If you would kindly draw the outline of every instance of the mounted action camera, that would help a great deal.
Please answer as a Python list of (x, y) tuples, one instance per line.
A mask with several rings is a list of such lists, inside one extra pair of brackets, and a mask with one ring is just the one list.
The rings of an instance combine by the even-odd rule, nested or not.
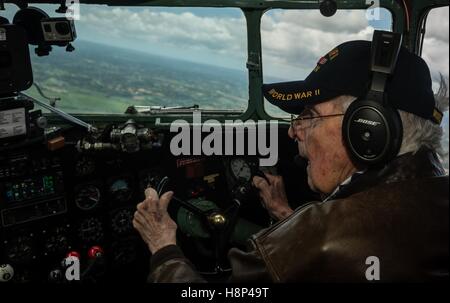
[(77, 38), (76, 33), (74, 21), (66, 18), (49, 18), (41, 20), (41, 26), (43, 33), (43, 37), (45, 42), (53, 44), (62, 44), (64, 45), (68, 43), (72, 42)]
[(44, 11), (35, 7), (28, 7), (22, 9), (17, 12), (13, 19), (13, 23), (24, 28), (27, 34), (29, 44), (34, 45), (38, 45), (34, 52), (39, 56), (48, 56), (53, 46), (67, 46), (66, 51), (73, 51), (74, 49), (70, 43), (74, 41), (77, 38), (74, 21), (66, 18), (52, 18)]

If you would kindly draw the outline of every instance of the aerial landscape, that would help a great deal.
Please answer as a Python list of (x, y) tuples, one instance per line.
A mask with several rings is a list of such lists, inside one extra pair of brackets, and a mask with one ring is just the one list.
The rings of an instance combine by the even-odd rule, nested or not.
[[(72, 113), (124, 113), (127, 107), (131, 105), (172, 106), (191, 106), (196, 104), (205, 109), (246, 109), (248, 100), (248, 81), (246, 72), (172, 59), (85, 41), (77, 41), (75, 52), (69, 53), (57, 48), (48, 57), (37, 57), (31, 48), (34, 76), (34, 80), (49, 97), (58, 97), (62, 99), (57, 107)], [(33, 96), (38, 96), (34, 87), (28, 92)]]

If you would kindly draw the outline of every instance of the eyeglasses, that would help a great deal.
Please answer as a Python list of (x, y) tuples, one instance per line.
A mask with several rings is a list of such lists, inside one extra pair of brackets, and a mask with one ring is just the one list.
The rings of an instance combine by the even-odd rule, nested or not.
[(310, 108), (305, 108), (305, 109), (301, 114), (296, 117), (293, 114), (291, 117), (291, 126), (294, 130), (299, 129), (305, 129), (311, 127), (314, 119), (323, 118), (336, 117), (345, 115), (343, 113), (339, 114), (323, 115), (314, 115), (316, 114), (314, 113), (319, 114)]

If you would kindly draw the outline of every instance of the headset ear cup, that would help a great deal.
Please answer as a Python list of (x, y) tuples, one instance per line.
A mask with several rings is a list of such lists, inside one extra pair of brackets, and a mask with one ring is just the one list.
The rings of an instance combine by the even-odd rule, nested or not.
[(344, 116), (342, 131), (343, 139), (352, 158), (358, 163), (365, 166), (371, 166), (385, 164), (397, 155), (401, 145), (402, 139), (402, 126), (400, 117), (397, 110), (384, 106), (377, 102), (366, 100), (357, 100), (350, 105)]

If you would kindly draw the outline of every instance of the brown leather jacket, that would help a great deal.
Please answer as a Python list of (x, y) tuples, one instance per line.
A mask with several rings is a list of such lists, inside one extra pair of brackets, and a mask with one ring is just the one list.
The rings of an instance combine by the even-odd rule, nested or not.
[[(430, 281), (449, 280), (449, 183), (448, 176), (444, 176), (442, 166), (434, 153), (426, 150), (422, 150), (414, 155), (408, 154), (398, 157), (382, 169), (369, 171), (342, 189), (331, 199), (326, 202), (311, 203), (299, 208), (289, 217), (253, 236), (249, 241), (249, 251), (233, 249), (228, 253), (232, 269), (231, 282), (285, 282), (318, 281), (328, 282), (341, 281), (367, 281), (366, 272), (373, 263), (366, 264), (366, 259), (372, 255), (379, 259), (379, 277), (381, 282), (398, 281)], [(199, 282), (203, 281), (177, 246), (167, 246), (152, 256), (149, 280), (155, 282)]]

